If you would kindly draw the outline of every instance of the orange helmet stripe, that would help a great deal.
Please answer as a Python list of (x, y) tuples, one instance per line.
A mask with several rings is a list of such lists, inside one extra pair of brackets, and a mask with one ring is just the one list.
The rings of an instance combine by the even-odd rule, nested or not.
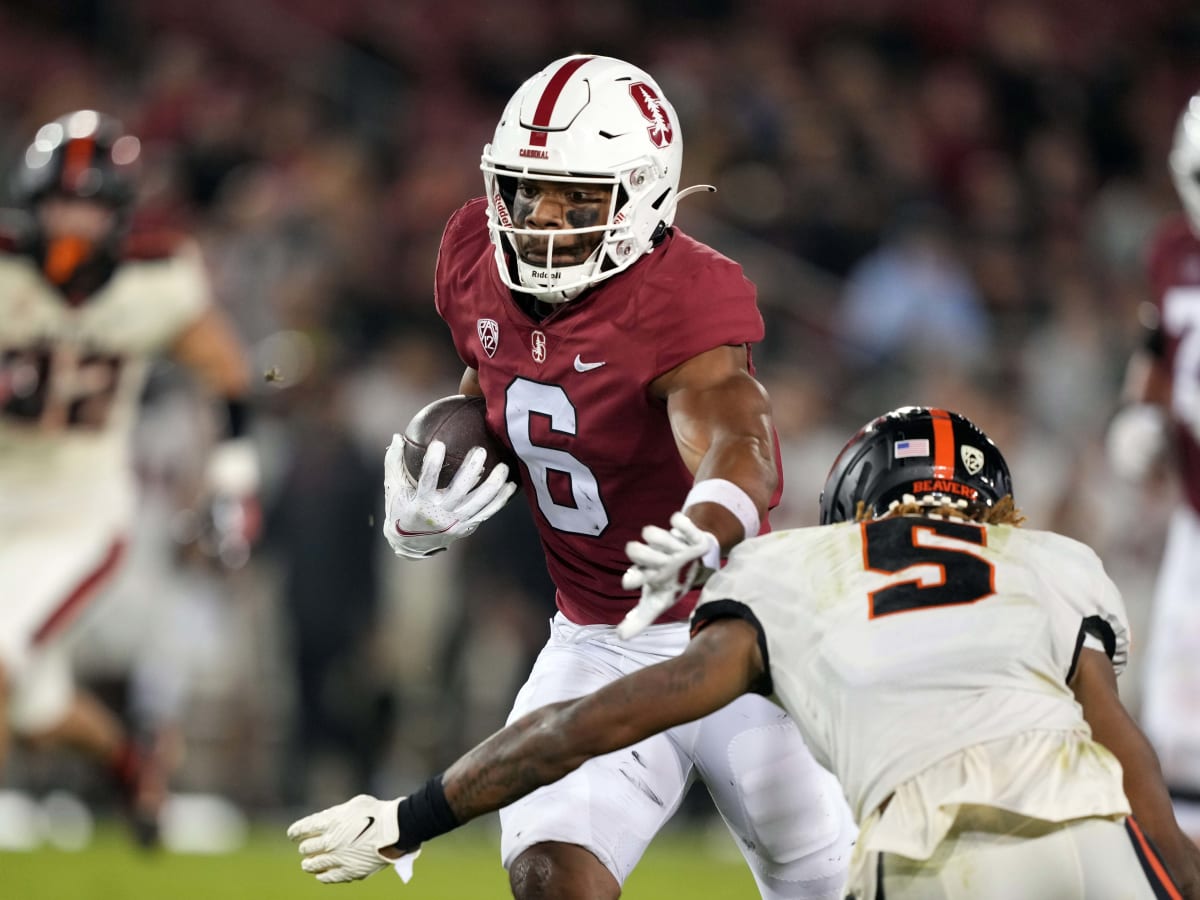
[(938, 478), (954, 479), (955, 473), (955, 454), (956, 450), (952, 419), (946, 410), (935, 408), (929, 410), (932, 419), (933, 431), (934, 476)]
[(62, 176), (62, 187), (68, 191), (75, 191), (79, 186), (79, 182), (83, 175), (91, 166), (96, 141), (91, 137), (71, 139), (66, 145)]

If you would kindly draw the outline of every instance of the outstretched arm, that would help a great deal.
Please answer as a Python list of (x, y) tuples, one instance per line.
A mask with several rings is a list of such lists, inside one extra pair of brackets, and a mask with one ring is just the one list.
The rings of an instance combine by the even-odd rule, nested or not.
[(593, 757), (626, 747), (674, 726), (697, 719), (719, 709), (746, 692), (764, 671), (755, 627), (739, 619), (721, 619), (698, 634), (680, 656), (630, 674), (589, 695), (538, 709), (497, 733), (458, 760), (443, 775), (443, 785), (449, 805), (460, 822), (500, 808), (546, 784), (554, 782)]
[(1116, 676), (1109, 659), (1101, 651), (1083, 648), (1071, 686), (1096, 740), (1116, 756), (1124, 771), (1124, 788), (1136, 821), (1158, 849), (1176, 884), (1187, 898), (1200, 898), (1200, 851), (1178, 827), (1156, 754), (1148, 741), (1119, 699)]
[(570, 772), (590, 758), (628, 746), (661, 731), (716, 711), (751, 688), (766, 672), (755, 627), (741, 619), (717, 619), (693, 639), (682, 655), (630, 674), (589, 695), (538, 709), (487, 739), (414, 794), (399, 800), (383, 801), (363, 795), (295, 822), (287, 831), (304, 857), (302, 868), (324, 882), (343, 882), (367, 877), (423, 843), (478, 816), (498, 809)]

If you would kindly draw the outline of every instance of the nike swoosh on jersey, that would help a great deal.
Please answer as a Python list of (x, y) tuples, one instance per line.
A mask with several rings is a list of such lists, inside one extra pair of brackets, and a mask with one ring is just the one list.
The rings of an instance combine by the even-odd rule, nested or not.
[(583, 362), (579, 354), (577, 354), (574, 360), (574, 367), (576, 371), (581, 373), (593, 370), (606, 365), (606, 361), (587, 363)]

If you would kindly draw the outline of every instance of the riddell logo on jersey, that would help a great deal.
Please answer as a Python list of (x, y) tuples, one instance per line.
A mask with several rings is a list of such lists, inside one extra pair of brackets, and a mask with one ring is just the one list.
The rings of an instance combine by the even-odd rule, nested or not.
[(927, 480), (913, 481), (911, 491), (915, 495), (920, 495), (932, 493), (946, 493), (961, 496), (974, 501), (978, 496), (978, 491), (966, 485), (953, 481), (938, 479)]
[(519, 156), (525, 158), (549, 159), (549, 155), (547, 151), (534, 148), (521, 148), (519, 151)]

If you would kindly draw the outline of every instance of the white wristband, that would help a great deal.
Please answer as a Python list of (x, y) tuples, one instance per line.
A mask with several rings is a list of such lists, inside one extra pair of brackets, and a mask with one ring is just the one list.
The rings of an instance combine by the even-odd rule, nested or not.
[(733, 482), (718, 478), (709, 478), (695, 483), (684, 501), (682, 508), (686, 511), (690, 506), (700, 503), (715, 503), (729, 510), (743, 525), (745, 538), (751, 538), (758, 535), (761, 525), (756, 505), (746, 492)]

